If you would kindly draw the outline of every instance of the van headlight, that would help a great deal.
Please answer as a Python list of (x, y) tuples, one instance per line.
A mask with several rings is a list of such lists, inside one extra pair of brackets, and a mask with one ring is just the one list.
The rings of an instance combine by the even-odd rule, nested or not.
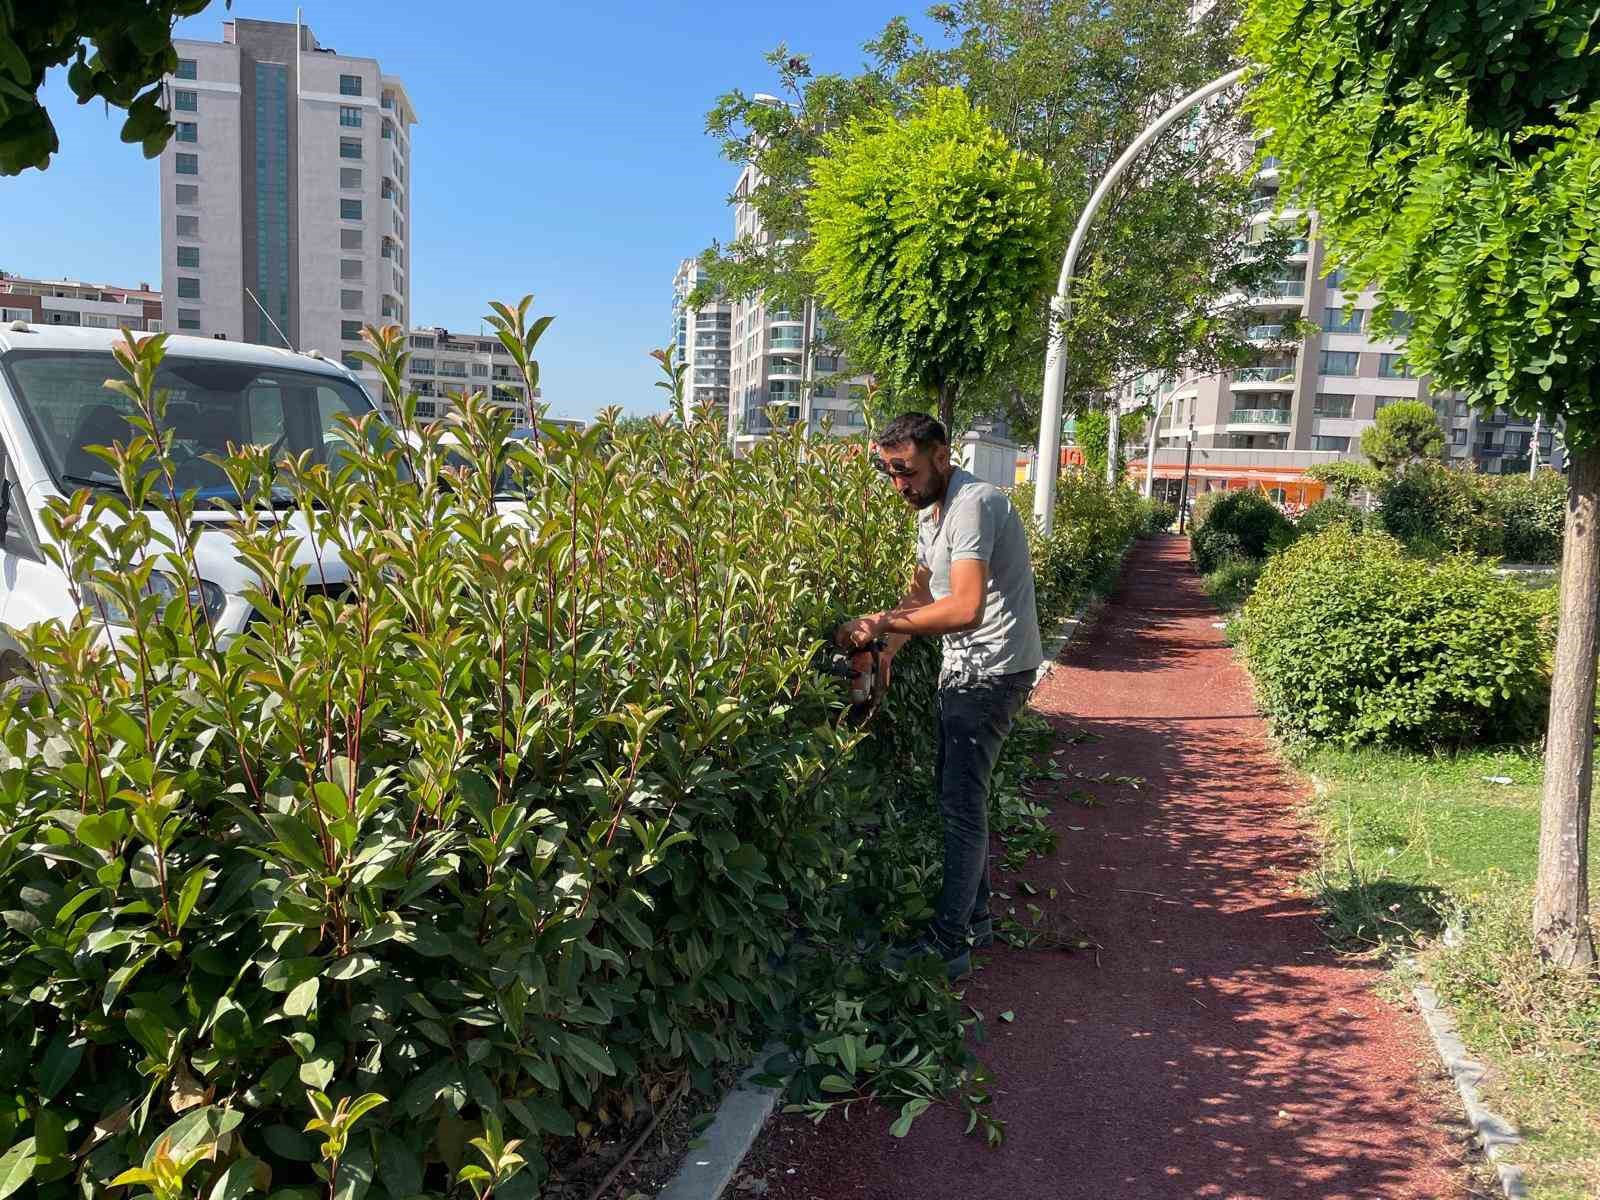
[[(91, 581), (79, 580), (78, 585), (81, 593), (99, 617), (110, 624), (128, 627), (131, 623), (130, 617), (119, 600)], [(190, 604), (198, 603), (205, 615), (208, 623), (215, 624), (225, 605), (225, 594), (219, 586), (209, 581), (200, 580), (197, 588), (188, 589), (188, 600)], [(183, 594), (180, 582), (170, 574), (155, 570), (149, 577), (144, 593), (160, 598), (163, 607)]]

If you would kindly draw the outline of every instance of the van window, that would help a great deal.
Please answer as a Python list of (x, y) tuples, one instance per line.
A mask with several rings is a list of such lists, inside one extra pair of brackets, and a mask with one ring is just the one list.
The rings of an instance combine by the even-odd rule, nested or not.
[[(157, 371), (156, 387), (167, 392), (164, 426), (173, 433), (174, 477), (178, 489), (197, 488), (200, 500), (238, 500), (222, 469), (206, 457), (226, 455), (229, 443), (271, 446), (278, 459), (310, 450), (314, 461), (337, 467), (343, 448), (339, 417), (357, 417), (372, 410), (368, 399), (354, 383), (327, 374), (226, 360), (168, 357)], [(123, 373), (108, 353), (15, 350), (0, 360), (44, 461), (61, 490), (117, 484), (114, 472), (91, 448), (129, 441), (135, 433), (127, 420), (133, 405), (103, 384)]]

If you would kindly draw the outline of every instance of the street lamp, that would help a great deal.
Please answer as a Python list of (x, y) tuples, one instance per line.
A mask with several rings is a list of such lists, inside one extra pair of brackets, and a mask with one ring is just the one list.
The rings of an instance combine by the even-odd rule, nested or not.
[(1186, 516), (1188, 509), (1188, 500), (1190, 473), (1194, 440), (1194, 427), (1192, 414), (1187, 427), (1185, 463), (1184, 471), (1179, 500), (1179, 507), (1180, 513), (1178, 531), (1180, 536), (1184, 533)]
[[(1041, 402), (1038, 454), (1041, 475), (1035, 490), (1034, 514), (1039, 527), (1046, 537), (1052, 532), (1056, 481), (1060, 452), (1060, 418), (1066, 374), (1065, 330), (1071, 315), (1070, 286), (1077, 258), (1085, 241), (1090, 223), (1117, 180), (1150, 143), (1190, 109), (1241, 79), (1247, 68), (1237, 68), (1185, 97), (1150, 124), (1117, 160), (1094, 191), (1072, 235), (1061, 268), (1057, 290), (1051, 302), (1051, 321)], [(1116, 445), (1109, 446), (1109, 456), (1114, 463)], [(1112, 437), (1116, 436), (1116, 421), (1112, 421)]]

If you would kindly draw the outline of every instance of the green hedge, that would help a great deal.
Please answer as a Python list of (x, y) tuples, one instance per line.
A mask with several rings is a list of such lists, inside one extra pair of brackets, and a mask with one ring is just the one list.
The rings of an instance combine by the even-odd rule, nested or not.
[[(952, 1088), (991, 1138), (999, 1135), (964, 1035), (972, 1020), (937, 973), (886, 975), (848, 953), (864, 932), (898, 938), (925, 917), (941, 854), (929, 789), (937, 647), (918, 640), (897, 658), (894, 688), (866, 735), (845, 723), (840, 690), (817, 670), (823, 641), (841, 617), (892, 603), (908, 581), (914, 522), (856, 444), (781, 434), (734, 459), (714, 422), (618, 432), (613, 415), (590, 433), (508, 443), (503, 411), (468, 399), (456, 435), (473, 469), (443, 487), (447, 454), (402, 400), (405, 446), (374, 426), (344, 435), (356, 467), (336, 478), (314, 464), (273, 468), (258, 449), (227, 464), (241, 496), (287, 488), (292, 510), (242, 508), (227, 535), (260, 575), (255, 623), (222, 652), (182, 599), (165, 606), (139, 584), (150, 566), (192, 585), (189, 502), (159, 493), (161, 452), (145, 437), (117, 454), (127, 496), (82, 493), (46, 519), (73, 576), (130, 612), (131, 633), (113, 648), (96, 641), (89, 618), (16, 632), (47, 688), (0, 701), (0, 1180), (26, 1181), (45, 1200), (97, 1194), (128, 1169), (190, 1170), (184, 1195), (401, 1200), (416, 1194), (527, 1197), (685, 1078), (709, 1088), (717, 1064), (745, 1058), (775, 1028), (806, 1029), (791, 1098), (816, 1113), (871, 1093), (900, 1105), (907, 1121)], [(1085, 486), (1064, 488), (1040, 603), (1051, 614), (1106, 578), (1143, 517), (1137, 500)], [(1009, 858), (1051, 848), (1043, 813), (1017, 787), (1026, 730), (1003, 761), (992, 806)], [(353, 579), (347, 596), (330, 599), (289, 553), (299, 537), (336, 546)], [(127, 358), (143, 422), (156, 428), (158, 337)], [(498, 512), (487, 484), (510, 465), (529, 490), (525, 513)], [(398, 396), (404, 337), (384, 330), (375, 355)]]
[(1240, 618), (1241, 641), (1264, 709), (1277, 732), (1291, 741), (1420, 746), (1514, 740), (1536, 729), (1548, 695), (1548, 657), (1538, 604), (1523, 590), (1476, 561), (1452, 558), (1433, 564), (1408, 556), (1393, 538), (1336, 526), (1271, 558)]
[(1531, 480), (1524, 475), (1490, 476), (1434, 464), (1415, 464), (1383, 481), (1378, 494), (1377, 524), (1403, 542), (1412, 552), (1426, 555), (1465, 552), (1517, 562), (1554, 563), (1560, 558), (1566, 497), (1566, 480), (1556, 471), (1542, 470)]
[(1150, 529), (1152, 505), (1128, 487), (1108, 487), (1099, 476), (1073, 471), (1058, 478), (1052, 535), (1045, 540), (1032, 520), (1033, 485), (1021, 484), (1013, 491), (1012, 502), (1027, 520), (1041, 628), (1045, 631), (1091, 593), (1105, 593), (1114, 585), (1127, 545)]

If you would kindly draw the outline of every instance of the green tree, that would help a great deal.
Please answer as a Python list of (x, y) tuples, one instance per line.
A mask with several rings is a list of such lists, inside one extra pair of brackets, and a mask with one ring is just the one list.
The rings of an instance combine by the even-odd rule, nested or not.
[(805, 209), (814, 235), (806, 259), (824, 302), (856, 330), (865, 365), (903, 394), (936, 397), (940, 421), (953, 430), (957, 392), (997, 369), (1048, 285), (1059, 231), (1044, 170), (1039, 161), (1014, 150), (958, 88), (932, 89), (912, 116), (860, 118), (824, 140), (824, 154), (815, 161)]
[[(1108, 408), (1084, 405), (1074, 417), (1074, 440), (1083, 455), (1085, 473), (1095, 480), (1105, 480), (1110, 430), (1110, 412)], [(1119, 421), (1115, 480), (1122, 481), (1126, 475), (1127, 451), (1130, 446), (1139, 447), (1142, 454), (1149, 416), (1148, 409), (1122, 413)]]
[(1341, 500), (1350, 501), (1359, 493), (1374, 493), (1382, 483), (1382, 474), (1371, 465), (1347, 460), (1339, 460), (1312, 466), (1305, 473), (1307, 478), (1323, 483), (1330, 493)]
[(1361, 438), (1361, 451), (1380, 471), (1396, 471), (1414, 462), (1441, 458), (1445, 451), (1444, 434), (1435, 413), (1427, 403), (1414, 400), (1403, 400), (1392, 403), (1379, 411), (1375, 423), (1364, 431)]
[[(704, 290), (792, 305), (817, 291), (806, 261), (812, 233), (804, 198), (827, 132), (879, 109), (909, 114), (929, 89), (959, 85), (1013, 146), (1043, 162), (1057, 211), (1075, 218), (1112, 162), (1162, 108), (1235, 65), (1237, 0), (1224, 0), (1195, 22), (1184, 0), (1068, 0), (1043, 6), (1035, 0), (968, 0), (929, 10), (941, 37), (925, 43), (899, 18), (866, 44), (867, 66), (857, 75), (813, 75), (808, 60), (782, 44), (768, 56), (782, 99), (729, 91), (708, 115), (708, 128), (730, 160), (751, 169), (737, 201), (753, 208), (762, 231), (711, 247), (701, 258), (711, 277)], [(1240, 298), (1280, 272), (1297, 228), (1282, 224), (1263, 241), (1246, 245), (1248, 178), (1223, 152), (1240, 134), (1237, 95), (1213, 103), (1183, 130), (1161, 140), (1120, 183), (1102, 211), (1078, 264), (1067, 388), (1069, 410), (1156, 367), (1191, 375), (1251, 361), (1255, 349), (1244, 335), (1254, 317)], [(1002, 412), (1021, 437), (1035, 433), (1049, 309), (1043, 300), (1030, 312), (1002, 363), (960, 400), (957, 419)], [(829, 325), (829, 345), (852, 358), (858, 331), (844, 319)]]
[(1411, 317), (1406, 353), (1411, 366), (1486, 408), (1496, 404), (1551, 424), (1564, 417), (1570, 464), (1558, 638), (1548, 728), (1533, 932), (1543, 956), (1565, 967), (1586, 969), (1596, 958), (1588, 917), (1587, 867), (1600, 566), (1600, 255), (1600, 59), (1591, 45), (1593, 15), (1574, 5), (1529, 5), (1520, 0), (1487, 0), (1469, 9), (1456, 0), (1252, 0), (1243, 47), (1263, 68), (1256, 76), (1251, 107), (1306, 205), (1317, 208), (1332, 258), (1345, 269), (1348, 287), (1375, 284), (1381, 289), (1374, 324), (1386, 325), (1399, 310)]
[(161, 102), (161, 78), (176, 69), (177, 59), (171, 42), (174, 21), (200, 13), (212, 0), (11, 0), (0, 4), (0, 175), (16, 175), (29, 168), (45, 169), (60, 145), (56, 130), (38, 95), (49, 69), (71, 63), (66, 80), (81, 104), (97, 99), (127, 112), (121, 135), (123, 142), (140, 144), (147, 158), (160, 155), (174, 131)]

